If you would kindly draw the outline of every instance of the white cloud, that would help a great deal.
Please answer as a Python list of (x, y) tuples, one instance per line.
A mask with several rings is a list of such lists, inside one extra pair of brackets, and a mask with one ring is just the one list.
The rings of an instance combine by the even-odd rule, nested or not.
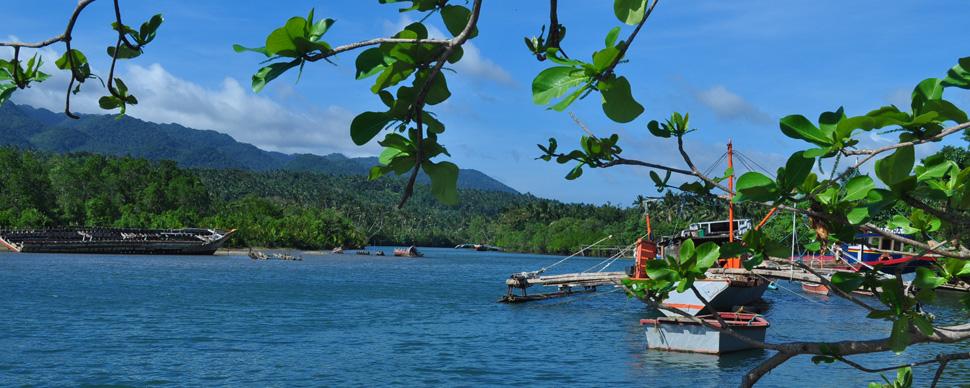
[[(468, 75), (474, 78), (487, 80), (508, 86), (517, 86), (516, 82), (506, 70), (493, 61), (483, 56), (480, 49), (473, 42), (467, 42), (462, 45), (463, 55), (459, 62), (450, 66), (461, 75)], [(396, 24), (386, 20), (383, 27), (388, 35), (396, 34), (408, 25), (415, 21), (409, 17), (402, 15)], [(428, 32), (429, 38), (436, 39), (448, 39), (451, 35), (447, 35), (435, 26), (424, 23), (428, 28)]]
[[(158, 63), (146, 67), (135, 65), (129, 66), (123, 76), (132, 94), (138, 98), (139, 104), (128, 108), (128, 114), (135, 118), (158, 123), (177, 123), (191, 128), (216, 130), (228, 134), (240, 142), (251, 143), (263, 149), (291, 153), (312, 153), (323, 154), (338, 152), (353, 156), (374, 155), (378, 151), (376, 145), (360, 147), (353, 144), (349, 135), (349, 126), (354, 114), (339, 106), (331, 105), (321, 109), (298, 111), (282, 105), (267, 97), (253, 95), (234, 78), (226, 78), (217, 88), (208, 88), (180, 78), (168, 72)], [(15, 102), (62, 112), (67, 84), (67, 73), (51, 67), (52, 78), (27, 90), (14, 93)], [(97, 99), (106, 92), (96, 81), (89, 81), (78, 95), (72, 97), (72, 110), (82, 113), (105, 114), (98, 106)]]
[(697, 100), (710, 109), (720, 118), (728, 120), (743, 120), (758, 124), (766, 124), (772, 122), (771, 116), (756, 107), (742, 97), (737, 94), (732, 92), (722, 85), (718, 85), (704, 90), (697, 91), (694, 95)]

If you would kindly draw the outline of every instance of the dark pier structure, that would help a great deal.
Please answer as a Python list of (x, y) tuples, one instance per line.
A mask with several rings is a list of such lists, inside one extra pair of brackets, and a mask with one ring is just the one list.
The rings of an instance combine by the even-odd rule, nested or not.
[(200, 255), (212, 255), (236, 230), (224, 231), (194, 228), (180, 229), (148, 229), (79, 227), (73, 228), (15, 230), (0, 230), (0, 243), (15, 252), (32, 253), (86, 253), (109, 254)]

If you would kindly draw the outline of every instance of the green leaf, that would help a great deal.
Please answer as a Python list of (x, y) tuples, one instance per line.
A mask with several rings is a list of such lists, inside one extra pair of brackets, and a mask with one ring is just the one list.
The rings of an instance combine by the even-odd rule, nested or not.
[(857, 207), (852, 209), (846, 213), (846, 217), (848, 222), (853, 225), (858, 225), (864, 222), (868, 218), (870, 213), (868, 207)]
[(934, 289), (948, 282), (947, 279), (943, 277), (937, 276), (936, 272), (926, 267), (918, 267), (916, 270), (916, 276), (914, 280), (916, 286), (921, 289)]
[(909, 322), (909, 318), (905, 316), (901, 316), (893, 322), (891, 334), (889, 342), (891, 350), (898, 354), (905, 350), (909, 343), (910, 339)]
[(737, 190), (743, 198), (736, 197), (738, 202), (749, 201), (771, 201), (777, 199), (778, 195), (778, 188), (774, 181), (770, 178), (758, 172), (747, 172), (740, 177), (737, 182)]
[(949, 70), (947, 77), (943, 80), (942, 85), (948, 87), (957, 87), (966, 89), (970, 89), (970, 57), (959, 58), (958, 64)]
[(271, 56), (265, 47), (250, 48), (237, 44), (233, 44), (233, 50), (237, 53), (241, 53), (249, 51), (250, 52), (254, 52), (262, 54), (268, 57)]
[(695, 249), (697, 258), (697, 261), (694, 266), (694, 272), (704, 273), (713, 265), (720, 256), (720, 249), (714, 242), (707, 242), (702, 244)]
[(846, 293), (850, 293), (860, 288), (864, 282), (864, 277), (858, 273), (850, 272), (844, 272), (840, 271), (833, 274), (830, 280), (833, 285), (840, 290)]
[(99, 99), (99, 106), (103, 109), (108, 110), (112, 110), (123, 106), (125, 104), (121, 100), (116, 97), (112, 96), (104, 96)]
[[(71, 70), (71, 60), (73, 57), (74, 68), (74, 76), (77, 81), (82, 82), (91, 76), (90, 66), (86, 57), (82, 52), (76, 49), (72, 49), (69, 53), (65, 52), (59, 59), (55, 61), (55, 65), (62, 70)], [(70, 52), (70, 58), (68, 55)]]
[(581, 164), (576, 166), (566, 175), (565, 179), (570, 180), (574, 180), (578, 178), (582, 175), (583, 171), (582, 169), (582, 165)]
[[(931, 165), (922, 165), (916, 166), (915, 171), (918, 183), (920, 182), (943, 177), (946, 173), (952, 169), (959, 169), (959, 166), (951, 160), (941, 160)], [(928, 159), (923, 163), (929, 163), (929, 159)]]
[(371, 88), (371, 92), (376, 93), (379, 91), (398, 84), (408, 78), (415, 71), (415, 67), (407, 62), (397, 61), (384, 69), (375, 81), (375, 83)]
[(680, 262), (684, 262), (691, 259), (694, 255), (695, 251), (695, 246), (693, 240), (689, 239), (681, 244), (679, 251), (679, 258)]
[(386, 62), (383, 54), (380, 48), (375, 47), (365, 50), (359, 54), (355, 61), (356, 67), (356, 79), (358, 80), (370, 77), (382, 71), (388, 66)]
[(817, 127), (806, 118), (800, 115), (791, 115), (785, 117), (780, 120), (780, 127), (782, 132), (787, 136), (792, 138), (804, 140), (820, 146), (827, 147), (832, 145), (832, 130), (826, 131)]
[[(467, 8), (463, 6), (451, 5), (446, 5), (440, 12), (445, 25), (448, 31), (454, 36), (458, 36), (464, 29), (466, 27), (471, 16), (471, 11)], [(476, 37), (478, 34), (477, 26), (470, 32), (469, 39)]]
[[(313, 24), (309, 32), (308, 37), (312, 41), (316, 41), (326, 33), (329, 29), (335, 22), (335, 20), (327, 18), (328, 19), (323, 19)], [(312, 20), (308, 19), (308, 22), (312, 22)]]
[(875, 166), (876, 175), (887, 185), (891, 187), (901, 183), (908, 178), (915, 161), (914, 146), (905, 146), (897, 149), (893, 154), (876, 161)]
[[(134, 50), (126, 45), (122, 44), (118, 53), (117, 58), (122, 59), (127, 59), (136, 58), (143, 53), (139, 50)], [(108, 56), (113, 57), (115, 56), (116, 47), (114, 46), (107, 47), (107, 52)]]
[(632, 121), (644, 112), (644, 107), (637, 102), (632, 95), (629, 81), (624, 77), (620, 77), (610, 83), (611, 84), (608, 89), (601, 92), (603, 101), (602, 106), (605, 114), (612, 120), (619, 123), (627, 123)]
[(273, 31), (268, 35), (265, 44), (266, 50), (269, 54), (290, 57), (297, 57), (301, 54), (297, 50), (296, 44), (293, 40), (297, 37), (304, 37), (307, 20), (301, 17), (293, 17), (288, 20), (284, 26)]
[(928, 101), (933, 100), (938, 100), (942, 98), (943, 89), (942, 80), (935, 78), (929, 78), (922, 81), (917, 85), (912, 94), (912, 108), (914, 115), (925, 113), (922, 109), (924, 104)]
[(875, 188), (875, 182), (868, 176), (863, 175), (861, 176), (857, 176), (848, 181), (845, 186), (845, 194), (843, 198), (844, 201), (854, 201), (863, 199), (867, 197), (869, 192)]
[(351, 135), (352, 139), (356, 145), (364, 145), (374, 138), (379, 132), (385, 128), (392, 118), (388, 116), (386, 112), (363, 112), (354, 118), (351, 124)]
[(659, 122), (655, 120), (651, 120), (647, 125), (647, 127), (651, 134), (657, 137), (665, 138), (669, 138), (671, 135), (671, 131), (664, 126), (661, 126)]
[(811, 172), (814, 164), (814, 158), (809, 158), (804, 156), (804, 152), (800, 151), (791, 155), (787, 162), (783, 172), (778, 173), (778, 184), (783, 192), (788, 192), (802, 184)]
[(152, 41), (155, 37), (157, 30), (164, 21), (164, 17), (160, 14), (156, 14), (151, 17), (148, 21), (144, 23), (140, 26), (138, 42), (143, 45), (148, 43)]
[(606, 36), (605, 41), (605, 47), (611, 47), (615, 46), (617, 40), (621, 29), (619, 26), (611, 29)]
[(379, 163), (385, 165), (389, 165), (392, 161), (394, 159), (399, 155), (406, 154), (402, 150), (395, 148), (385, 148), (379, 156)]
[(431, 190), (434, 197), (443, 203), (448, 204), (456, 204), (458, 201), (457, 178), (458, 180), (459, 168), (454, 163), (448, 162), (441, 162), (436, 164), (429, 161), (422, 162), (422, 167), (431, 179)]
[(538, 105), (546, 105), (554, 99), (563, 96), (571, 89), (588, 82), (590, 78), (581, 70), (566, 66), (556, 66), (544, 70), (534, 79), (532, 84), (533, 102)]
[(271, 64), (262, 68), (253, 75), (252, 80), (252, 89), (255, 93), (259, 93), (266, 85), (269, 82), (286, 72), (286, 71), (303, 63), (303, 59), (296, 59), (290, 62), (279, 62)]
[(642, 21), (646, 12), (648, 0), (614, 0), (614, 12), (617, 18), (622, 22), (629, 25), (636, 25)]
[(619, 48), (615, 47), (607, 47), (594, 53), (592, 65), (596, 73), (601, 73), (613, 64), (620, 52)]
[[(431, 105), (435, 105), (441, 103), (452, 95), (448, 89), (445, 77), (440, 70), (430, 82), (425, 99), (426, 104)], [(417, 88), (427, 82), (427, 74), (431, 70), (423, 70), (416, 75), (414, 85)]]

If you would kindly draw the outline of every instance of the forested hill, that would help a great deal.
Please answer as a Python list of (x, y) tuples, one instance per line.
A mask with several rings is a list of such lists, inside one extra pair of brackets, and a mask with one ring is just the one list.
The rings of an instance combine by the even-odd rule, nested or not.
[[(228, 135), (210, 130), (198, 130), (175, 124), (160, 124), (148, 122), (126, 116), (119, 119), (112, 115), (84, 115), (78, 120), (69, 119), (62, 114), (23, 105), (7, 104), (0, 105), (0, 144), (55, 153), (73, 153), (84, 152), (116, 156), (129, 156), (154, 160), (171, 160), (183, 167), (217, 169), (229, 168), (256, 171), (284, 170), (320, 172), (335, 175), (366, 175), (369, 169), (378, 162), (374, 157), (350, 158), (340, 154), (319, 155), (309, 154), (287, 154), (262, 150), (251, 144), (239, 142)], [(458, 184), (460, 188), (516, 193), (514, 189), (477, 170), (464, 169), (460, 172)], [(428, 178), (422, 174), (419, 182), (428, 183)]]

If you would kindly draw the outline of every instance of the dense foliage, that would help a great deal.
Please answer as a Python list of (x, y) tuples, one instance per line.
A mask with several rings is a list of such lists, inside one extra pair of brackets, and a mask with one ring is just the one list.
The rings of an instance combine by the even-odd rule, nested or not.
[[(603, 245), (628, 245), (645, 231), (643, 213), (651, 213), (656, 235), (672, 235), (692, 222), (724, 218), (724, 202), (712, 197), (668, 193), (662, 198), (635, 200), (632, 206), (571, 204), (519, 194), (493, 191), (462, 190), (464, 200), (455, 205), (444, 205), (434, 199), (426, 186), (419, 186), (408, 207), (400, 210), (390, 206), (400, 195), (406, 184), (403, 178), (371, 181), (362, 176), (338, 176), (309, 172), (278, 171), (258, 172), (239, 170), (186, 170), (169, 161), (153, 162), (143, 159), (86, 154), (55, 155), (4, 148), (0, 150), (0, 179), (7, 183), (0, 188), (0, 227), (19, 228), (76, 225), (172, 228), (196, 226), (240, 229), (231, 244), (237, 246), (269, 246), (313, 249), (367, 245), (396, 245), (449, 246), (470, 242), (494, 245), (515, 251), (547, 253), (569, 253), (608, 235), (616, 237)], [(774, 221), (765, 228), (779, 239), (786, 239), (790, 231), (790, 221)], [(761, 218), (764, 209), (739, 207), (739, 217)]]

